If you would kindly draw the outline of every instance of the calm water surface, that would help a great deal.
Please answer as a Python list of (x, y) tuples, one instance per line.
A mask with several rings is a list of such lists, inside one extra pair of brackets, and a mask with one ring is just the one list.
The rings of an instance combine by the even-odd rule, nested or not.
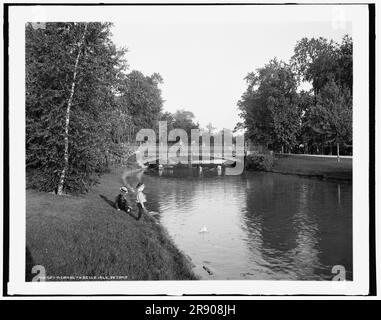
[[(343, 265), (346, 270), (347, 280), (352, 279), (352, 185), (271, 173), (255, 172), (248, 172), (240, 176), (219, 176), (215, 173), (204, 173), (199, 175), (197, 171), (181, 170), (165, 171), (160, 175), (156, 172), (142, 174), (132, 178), (141, 179), (145, 182), (149, 209), (160, 212), (158, 218), (179, 248), (191, 258), (195, 266), (195, 272), (203, 279), (244, 279), (273, 280), (277, 279), (300, 280), (330, 280), (333, 276), (331, 270), (334, 265)], [(214, 274), (211, 275), (205, 270), (204, 266)], [(203, 228), (206, 232), (200, 232)]]

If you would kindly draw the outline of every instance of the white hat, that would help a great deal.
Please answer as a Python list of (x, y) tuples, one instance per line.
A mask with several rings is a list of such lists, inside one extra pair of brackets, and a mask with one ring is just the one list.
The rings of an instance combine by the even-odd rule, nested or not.
[(125, 193), (129, 192), (128, 191), (128, 189), (127, 188), (123, 186), (123, 187), (120, 188), (120, 192), (121, 191)]

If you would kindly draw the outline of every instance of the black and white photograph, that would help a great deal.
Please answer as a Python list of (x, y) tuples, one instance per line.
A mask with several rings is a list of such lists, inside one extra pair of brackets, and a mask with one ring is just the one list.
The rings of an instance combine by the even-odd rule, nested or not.
[(369, 86), (370, 11), (368, 3), (248, 4), (122, 4), (104, 5), (44, 4), (8, 6), (9, 152), (9, 269), (7, 289), (10, 294), (81, 294), (154, 295), (213, 294), (272, 295), (305, 294), (368, 295), (371, 284), (371, 237), (370, 162), (370, 107)]

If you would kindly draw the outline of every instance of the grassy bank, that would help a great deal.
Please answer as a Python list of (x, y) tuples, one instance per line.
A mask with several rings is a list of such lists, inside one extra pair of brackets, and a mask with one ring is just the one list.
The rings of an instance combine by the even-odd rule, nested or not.
[(342, 158), (338, 163), (336, 158), (311, 157), (292, 155), (277, 155), (273, 167), (274, 168), (270, 171), (287, 174), (294, 174), (320, 178), (330, 180), (352, 181), (352, 159)]
[(80, 277), (85, 276), (100, 277), (121, 276), (129, 280), (182, 280), (196, 279), (189, 262), (170, 240), (165, 230), (151, 217), (143, 216), (141, 220), (136, 220), (137, 213), (135, 207), (133, 213), (129, 215), (113, 208), (112, 202), (117, 194), (121, 183), (120, 173), (114, 172), (103, 176), (99, 184), (89, 193), (81, 197), (67, 196), (57, 196), (53, 194), (37, 192), (32, 190), (26, 190), (26, 235), (27, 257), (26, 276), (29, 281), (31, 277), (30, 269), (34, 265), (41, 265), (45, 267), (47, 277), (68, 276)]

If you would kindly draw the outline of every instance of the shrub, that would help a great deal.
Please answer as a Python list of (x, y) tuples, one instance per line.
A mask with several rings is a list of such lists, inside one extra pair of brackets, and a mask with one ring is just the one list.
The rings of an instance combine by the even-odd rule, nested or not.
[(251, 170), (264, 171), (268, 171), (272, 169), (274, 161), (274, 157), (271, 153), (266, 154), (260, 153), (254, 153), (247, 156), (246, 159), (245, 165), (246, 169)]

